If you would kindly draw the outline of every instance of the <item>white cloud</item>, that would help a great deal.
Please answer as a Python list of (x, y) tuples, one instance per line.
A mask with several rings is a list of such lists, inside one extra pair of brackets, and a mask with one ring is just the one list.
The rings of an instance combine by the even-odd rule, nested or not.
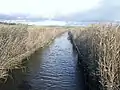
[(79, 12), (83, 12), (93, 8), (97, 8), (95, 7), (99, 6), (99, 2), (102, 0), (0, 0), (0, 13), (28, 13), (32, 15), (40, 16), (45, 17), (52, 18), (57, 15), (68, 15), (72, 13)]

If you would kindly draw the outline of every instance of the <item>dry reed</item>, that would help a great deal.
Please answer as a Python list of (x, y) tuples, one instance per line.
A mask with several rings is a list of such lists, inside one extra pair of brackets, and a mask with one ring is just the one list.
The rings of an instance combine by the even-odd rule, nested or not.
[(0, 25), (0, 78), (2, 78), (6, 76), (8, 76), (8, 74), (6, 72), (7, 70), (21, 68), (22, 60), (26, 58), (31, 55), (35, 51), (42, 47), (44, 47), (45, 44), (47, 44), (58, 35), (63, 32), (65, 31), (65, 30), (61, 28), (47, 27), (40, 27), (42, 28), (35, 26), (19, 25)]
[(95, 24), (97, 25), (92, 25), (88, 27), (84, 27), (78, 30), (72, 31), (73, 35), (74, 35), (74, 39), (76, 43), (79, 48), (79, 49), (82, 54), (81, 59), (82, 57), (82, 61), (85, 71), (85, 75), (87, 78), (88, 85), (90, 89), (91, 90), (119, 90), (120, 88), (120, 26), (117, 24)]

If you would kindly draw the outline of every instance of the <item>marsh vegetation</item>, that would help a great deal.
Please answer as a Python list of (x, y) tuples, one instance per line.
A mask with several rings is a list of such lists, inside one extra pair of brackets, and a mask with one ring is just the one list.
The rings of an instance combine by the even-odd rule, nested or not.
[(12, 69), (17, 69), (24, 68), (20, 65), (24, 62), (24, 59), (28, 58), (30, 55), (40, 48), (42, 48), (46, 45), (50, 43), (56, 36), (65, 31), (65, 29), (59, 28), (47, 27), (33, 26), (29, 26), (20, 24), (16, 25), (7, 25), (1, 24), (0, 27), (0, 78), (5, 78), (3, 77), (9, 76), (7, 72)]
[(119, 90), (120, 84), (120, 28), (119, 24), (94, 24), (96, 25), (91, 25), (87, 27), (81, 27), (80, 29), (74, 30), (72, 31), (74, 38), (75, 41), (81, 53), (80, 60), (81, 60), (85, 70), (85, 74), (87, 83), (90, 89), (91, 90)]

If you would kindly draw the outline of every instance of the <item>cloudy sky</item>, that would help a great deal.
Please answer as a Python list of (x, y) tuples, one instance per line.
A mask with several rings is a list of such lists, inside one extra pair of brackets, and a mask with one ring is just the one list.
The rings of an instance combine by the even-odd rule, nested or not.
[(64, 20), (69, 21), (69, 20), (73, 21), (90, 20), (120, 20), (120, 0), (0, 0), (0, 13), (9, 14), (20, 13), (27, 14), (31, 16), (42, 17), (47, 18), (51, 18), (57, 20)]
[(4, 13), (8, 14), (9, 13), (25, 13), (34, 15), (38, 16), (47, 17), (53, 18), (53, 17), (62, 15), (64, 16), (74, 13), (79, 12), (83, 12), (99, 6), (99, 4), (100, 0), (0, 0), (0, 13)]
[(55, 18), (59, 20), (60, 19), (61, 20), (66, 19), (64, 20), (75, 21), (89, 21), (93, 20), (104, 21), (112, 21), (117, 20), (115, 21), (119, 20), (120, 22), (120, 0), (101, 0), (103, 1), (99, 2), (99, 7), (95, 8), (97, 7), (95, 7), (87, 11), (80, 13), (82, 12), (77, 12), (70, 15), (66, 17), (67, 16), (62, 16)]

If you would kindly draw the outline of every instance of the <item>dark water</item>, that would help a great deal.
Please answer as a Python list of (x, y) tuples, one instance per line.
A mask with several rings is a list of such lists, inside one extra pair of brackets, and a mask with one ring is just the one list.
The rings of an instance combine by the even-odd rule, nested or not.
[(21, 72), (21, 70), (18, 70), (14, 71), (13, 75), (14, 79), (10, 78), (6, 84), (2, 86), (1, 90), (86, 90), (84, 89), (85, 85), (84, 84), (84, 80), (82, 70), (78, 67), (77, 62), (77, 54), (73, 51), (72, 46), (68, 39), (67, 40), (68, 34), (66, 33), (61, 36), (55, 39), (53, 43), (48, 47), (35, 53), (30, 59), (32, 59), (27, 63), (28, 69), (27, 67), (26, 72)]

